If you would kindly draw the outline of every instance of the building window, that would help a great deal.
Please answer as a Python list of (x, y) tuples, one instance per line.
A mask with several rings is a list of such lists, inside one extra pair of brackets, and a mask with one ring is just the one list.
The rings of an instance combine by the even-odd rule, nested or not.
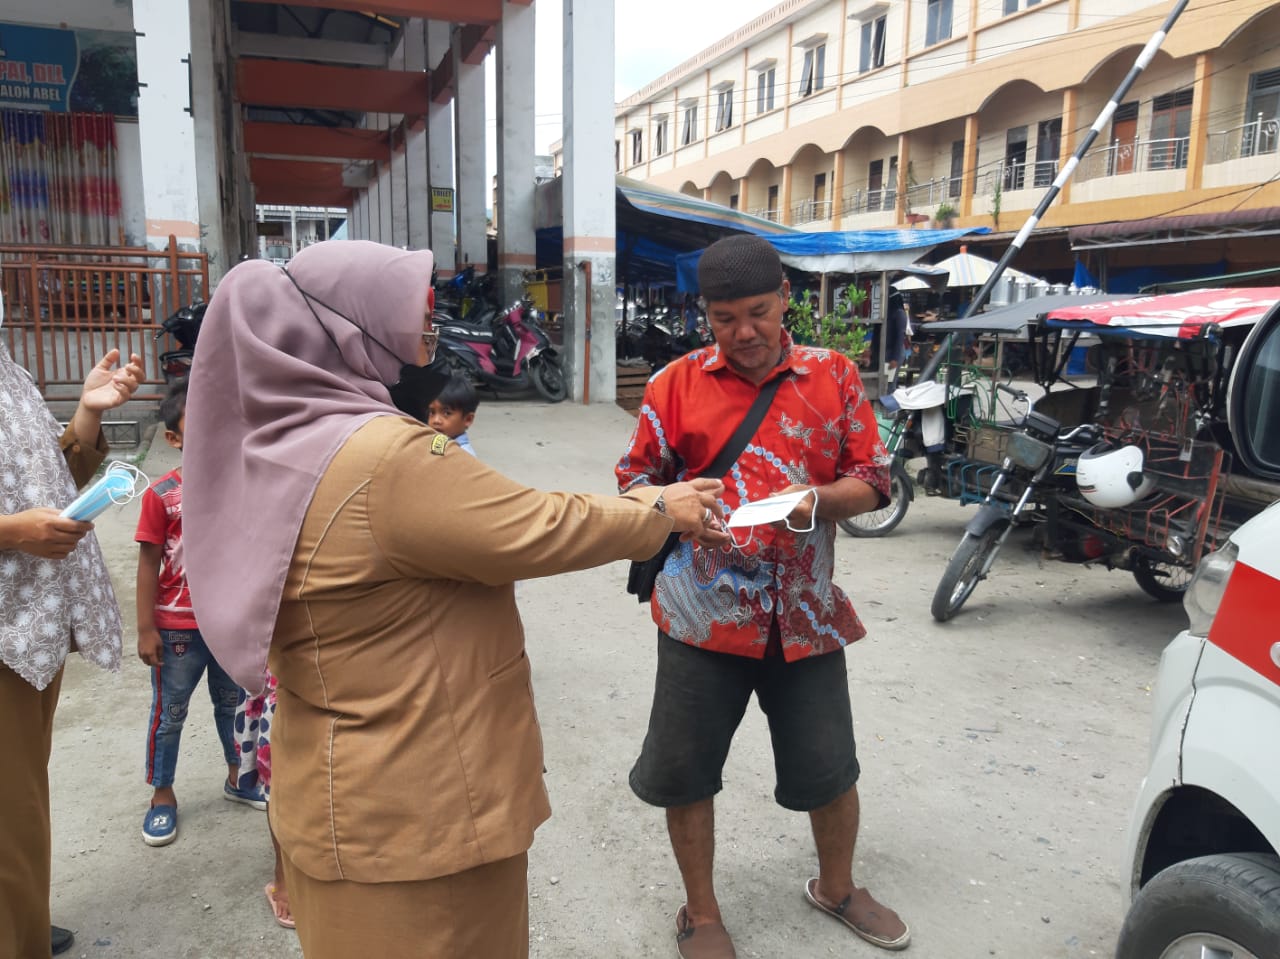
[(621, 141), (615, 139), (615, 172), (621, 172)]
[(1277, 148), (1277, 121), (1280, 116), (1280, 68), (1254, 74), (1250, 76), (1241, 141), (1241, 156), (1251, 156), (1275, 152)]
[(1008, 190), (1018, 190), (1024, 188), (1027, 151), (1027, 126), (1007, 129), (1005, 159), (1003, 177), (1003, 189)]
[(636, 165), (643, 162), (643, 150), (642, 131), (638, 130), (630, 131), (630, 142), (631, 164)]
[(961, 140), (952, 141), (951, 150), (950, 177), (948, 183), (948, 196), (952, 198), (961, 197), (963, 188), (964, 172), (965, 142), (962, 138)]
[(953, 0), (927, 0), (926, 37), (926, 45), (932, 45), (951, 38), (952, 34), (952, 22)]
[(766, 217), (773, 220), (778, 220), (778, 201), (779, 189), (777, 185), (773, 185), (768, 188), (767, 197), (767, 207), (765, 213)]
[(757, 72), (757, 113), (762, 114), (772, 111), (775, 106), (775, 82), (776, 70), (773, 66)]
[(863, 73), (885, 66), (886, 38), (885, 34), (887, 16), (881, 16), (872, 21), (863, 23), (861, 27), (861, 42), (859, 66), (859, 72)]
[(884, 200), (884, 160), (879, 159), (870, 161), (868, 175), (868, 188), (867, 211), (874, 212), (882, 209)]
[(799, 91), (800, 97), (807, 97), (824, 88), (825, 74), (825, 43), (805, 49)]
[(684, 110), (681, 143), (682, 146), (688, 145), (694, 142), (698, 139), (697, 114), (697, 104), (693, 103), (686, 106)]
[(1020, 0), (1003, 0), (1003, 14), (1007, 15), (1018, 12), (1019, 8), (1028, 9), (1039, 4), (1042, 0)]
[(1186, 89), (1154, 98), (1149, 149), (1149, 170), (1181, 169), (1187, 167), (1193, 89)]
[(1061, 146), (1062, 119), (1058, 117), (1039, 122), (1037, 133), (1036, 156), (1033, 184), (1037, 187), (1047, 187), (1052, 183), (1058, 172), (1058, 162)]
[(662, 156), (666, 154), (668, 150), (668, 121), (665, 116), (656, 122), (654, 130), (654, 156)]
[(719, 90), (718, 95), (716, 121), (715, 128), (717, 132), (730, 128), (733, 124), (733, 85), (729, 84)]
[(739, 210), (739, 194), (731, 194), (729, 198), (729, 209), (734, 210)]

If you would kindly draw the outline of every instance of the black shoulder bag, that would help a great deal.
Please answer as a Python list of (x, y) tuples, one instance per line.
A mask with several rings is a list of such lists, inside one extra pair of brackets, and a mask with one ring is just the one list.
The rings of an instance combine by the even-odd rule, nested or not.
[[(760, 425), (779, 387), (787, 375), (783, 373), (763, 386), (740, 424), (721, 449), (711, 464), (701, 475), (713, 478), (722, 478), (741, 454)], [(679, 542), (680, 533), (671, 533), (655, 556), (643, 561), (631, 561), (626, 591), (636, 597), (642, 603), (650, 600), (658, 573), (663, 569), (666, 559)]]

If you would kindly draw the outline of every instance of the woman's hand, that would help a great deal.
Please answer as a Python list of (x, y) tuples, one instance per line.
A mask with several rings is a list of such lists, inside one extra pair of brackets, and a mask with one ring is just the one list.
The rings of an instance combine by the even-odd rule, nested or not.
[(729, 540), (719, 521), (720, 513), (716, 501), (725, 489), (721, 481), (705, 478), (699, 478), (686, 482), (676, 483), (663, 488), (662, 499), (666, 515), (673, 520), (675, 531), (682, 534), (682, 540), (692, 539), (701, 546), (712, 547), (721, 545)]
[(113, 349), (104, 356), (86, 377), (80, 400), (82, 406), (90, 412), (99, 413), (118, 407), (128, 401), (136, 391), (143, 376), (142, 359), (138, 354), (131, 354), (129, 363), (119, 369), (115, 368), (121, 357), (119, 349)]
[(50, 508), (38, 508), (0, 517), (0, 549), (13, 549), (43, 558), (59, 560), (64, 559), (76, 546), (83, 537), (93, 529), (93, 524), (62, 518), (57, 510)]

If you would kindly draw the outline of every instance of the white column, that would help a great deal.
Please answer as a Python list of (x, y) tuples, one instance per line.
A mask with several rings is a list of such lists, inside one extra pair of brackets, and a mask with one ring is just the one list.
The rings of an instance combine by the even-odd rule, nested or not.
[(535, 108), (534, 99), (534, 64), (535, 4), (504, 3), (497, 35), (497, 186), (498, 264), (503, 302), (512, 302), (523, 290), (523, 271), (535, 267), (534, 201)]
[(461, 34), (460, 30), (454, 32), (455, 99), (456, 203), (459, 250), (462, 264), (474, 264), (478, 274), (487, 270), (486, 200), (488, 191), (486, 183), (485, 77), (483, 64), (469, 64), (462, 62), (459, 48)]
[[(428, 209), (432, 209), (430, 189), (454, 190), (454, 147), (453, 106), (450, 101), (442, 104), (433, 102), (429, 106), (426, 136)], [(458, 257), (456, 238), (455, 211), (451, 209), (443, 212), (432, 212), (429, 219), (428, 244), (435, 257), (436, 267), (442, 279), (453, 275)], [(429, 69), (434, 69), (446, 58), (452, 56), (451, 27), (447, 22), (432, 21), (425, 24), (426, 60)]]
[(234, 73), (228, 62), (228, 0), (190, 0), (190, 19), (192, 90), (198, 206), (203, 249), (209, 254), (210, 282), (215, 283), (239, 260), (242, 235), (247, 231), (241, 221), (249, 194), (247, 160), (240, 146), (240, 104), (224, 92), (234, 88)]
[[(587, 391), (591, 402), (613, 402), (616, 398), (616, 369), (614, 340), (616, 184), (613, 169), (614, 107), (612, 78), (614, 74), (614, 5), (593, 0), (564, 0), (563, 135), (564, 337), (566, 372), (574, 399), (582, 400)], [(592, 323), (589, 331), (586, 324), (588, 294), (591, 302)], [(588, 293), (584, 265), (590, 265), (590, 288)]]
[[(404, 152), (405, 180), (408, 228), (407, 242), (411, 249), (430, 249), (430, 214), (426, 118), (412, 118), (409, 124), (410, 130)], [(422, 72), (428, 68), (426, 34), (426, 23), (416, 17), (405, 24), (403, 42), (403, 69)]]
[(175, 235), (181, 247), (197, 248), (200, 240), (194, 122), (188, 111), (188, 65), (182, 61), (190, 48), (190, 17), (185, 5), (166, 0), (135, 0), (133, 9), (137, 40), (138, 76), (141, 84), (138, 104), (147, 246), (165, 249), (169, 235)]

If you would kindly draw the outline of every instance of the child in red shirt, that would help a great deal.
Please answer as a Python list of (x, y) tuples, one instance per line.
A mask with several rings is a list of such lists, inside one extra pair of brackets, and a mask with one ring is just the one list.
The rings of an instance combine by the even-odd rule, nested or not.
[[(239, 761), (232, 728), (241, 690), (215, 660), (202, 639), (193, 611), (182, 561), (181, 467), (157, 480), (143, 495), (136, 540), (140, 545), (137, 581), (138, 654), (152, 669), (152, 701), (147, 728), (145, 774), (154, 791), (143, 825), (143, 841), (155, 847), (173, 842), (177, 834), (177, 801), (173, 786), (181, 736), (192, 694), (205, 674), (228, 770), (224, 798), (265, 810), (266, 803), (259, 790), (241, 790), (237, 785)], [(175, 382), (160, 407), (167, 442), (176, 449), (182, 450), (187, 388), (185, 379)]]

